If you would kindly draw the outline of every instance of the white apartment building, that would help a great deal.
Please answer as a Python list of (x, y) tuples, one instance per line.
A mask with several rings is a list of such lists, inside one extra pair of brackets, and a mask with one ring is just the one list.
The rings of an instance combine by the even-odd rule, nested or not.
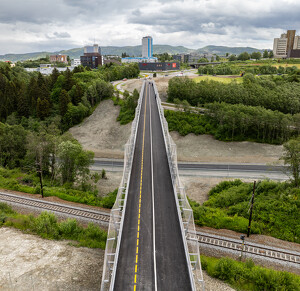
[(286, 58), (287, 56), (287, 43), (288, 39), (287, 38), (287, 34), (284, 33), (283, 35), (282, 33), (280, 38), (274, 38), (274, 42), (273, 49), (274, 57), (277, 58)]
[(82, 65), (81, 64), (81, 63), (80, 59), (72, 59), (71, 62), (71, 66), (74, 67)]
[(273, 51), (275, 59), (276, 58), (299, 58), (300, 56), (300, 36), (296, 36), (296, 30), (287, 30), (287, 33), (283, 33), (280, 38), (274, 38)]

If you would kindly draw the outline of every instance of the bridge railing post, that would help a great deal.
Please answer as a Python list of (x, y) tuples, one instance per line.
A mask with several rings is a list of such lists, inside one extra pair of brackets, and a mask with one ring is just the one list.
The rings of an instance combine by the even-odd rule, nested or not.
[(128, 186), (130, 181), (130, 177), (135, 146), (138, 127), (141, 108), (144, 92), (145, 82), (144, 82), (140, 91), (140, 95), (136, 109), (135, 117), (132, 123), (131, 134), (128, 141), (125, 145), (124, 152), (124, 163), (123, 174), (121, 182), (118, 191), (115, 203), (111, 211), (110, 220), (108, 230), (105, 254), (103, 268), (103, 272), (101, 286), (101, 291), (111, 291), (113, 290), (116, 271), (116, 265), (118, 258), (123, 226), (124, 216), (126, 206), (128, 190)]
[(155, 82), (153, 82), (153, 87), (155, 92), (158, 109), (167, 153), (170, 172), (172, 180), (174, 192), (181, 228), (183, 238), (187, 261), (189, 268), (191, 282), (193, 286), (193, 290), (198, 290), (195, 283), (198, 282), (202, 286), (201, 289), (204, 290), (204, 283), (200, 259), (200, 255), (198, 238), (196, 233), (192, 208), (191, 208), (186, 195), (185, 190), (180, 180), (179, 175), (177, 161), (177, 153), (176, 146), (169, 133), (168, 124), (164, 116), (164, 112)]

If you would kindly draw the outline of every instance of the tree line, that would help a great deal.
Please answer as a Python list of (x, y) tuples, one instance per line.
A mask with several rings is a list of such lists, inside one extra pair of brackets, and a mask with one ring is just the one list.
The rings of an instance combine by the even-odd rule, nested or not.
[(44, 76), (39, 73), (28, 73), (19, 67), (11, 68), (7, 63), (0, 63), (0, 121), (5, 122), (7, 119), (14, 123), (20, 123), (26, 127), (29, 118), (33, 118), (39, 121), (46, 121), (48, 125), (54, 120), (60, 119), (60, 123), (61, 129), (65, 131), (70, 127), (82, 121), (82, 119), (91, 113), (91, 109), (103, 99), (112, 97), (114, 91), (112, 86), (109, 81), (125, 78), (138, 77), (139, 71), (137, 64), (132, 64), (121, 66), (110, 64), (94, 71), (90, 71), (82, 67), (75, 68), (73, 72), (67, 69), (64, 73), (60, 73), (55, 68), (50, 76)]
[(243, 72), (244, 73), (251, 73), (256, 75), (279, 74), (290, 74), (298, 71), (297, 66), (288, 67), (284, 67), (280, 65), (278, 67), (267, 64), (262, 65), (240, 64), (232, 64), (224, 63), (217, 65), (209, 65), (203, 66), (198, 69), (199, 74), (218, 75), (239, 75)]
[(54, 183), (58, 183), (62, 185), (66, 183), (72, 184), (76, 182), (79, 185), (84, 186), (87, 182), (89, 178), (89, 167), (93, 160), (93, 152), (83, 150), (82, 146), (69, 134), (60, 135), (60, 131), (56, 125), (52, 122), (48, 127), (43, 124), (38, 124), (36, 128), (25, 130), (22, 125), (12, 125), (0, 123), (0, 166), (12, 169), (18, 167), (30, 172), (36, 172), (40, 178), (47, 176)]
[(247, 106), (240, 104), (233, 105), (224, 103), (215, 102), (206, 105), (207, 110), (204, 115), (197, 113), (173, 111), (168, 110), (164, 112), (170, 131), (177, 131), (182, 135), (193, 133), (197, 135), (202, 134), (210, 134), (219, 140), (228, 141), (241, 141), (245, 140), (275, 144), (280, 144), (286, 141), (292, 136), (296, 135), (300, 128), (297, 122), (299, 117), (293, 116), (276, 111), (272, 111), (261, 107)]
[(175, 99), (188, 101), (192, 106), (202, 106), (207, 103), (220, 102), (225, 102), (231, 104), (241, 104), (251, 106), (260, 106), (275, 111), (279, 111), (286, 114), (295, 114), (300, 112), (300, 85), (297, 81), (300, 76), (297, 71), (296, 75), (292, 74), (288, 76), (263, 76), (259, 78), (254, 77), (252, 74), (246, 74), (243, 78), (243, 83), (232, 82), (228, 84), (210, 80), (204, 80), (198, 83), (186, 77), (184, 78), (173, 78), (169, 81), (168, 94), (168, 100), (173, 103)]

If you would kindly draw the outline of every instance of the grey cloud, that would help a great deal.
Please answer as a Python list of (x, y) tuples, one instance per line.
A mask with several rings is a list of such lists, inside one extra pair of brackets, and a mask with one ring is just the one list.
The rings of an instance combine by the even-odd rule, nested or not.
[(300, 4), (286, 4), (281, 6), (279, 5), (272, 7), (271, 11), (256, 10), (257, 12), (235, 9), (232, 11), (225, 5), (214, 6), (210, 3), (204, 7), (192, 7), (188, 6), (183, 10), (181, 6), (173, 5), (168, 5), (156, 12), (148, 13), (146, 10), (139, 13), (140, 14), (132, 13), (128, 18), (128, 22), (136, 24), (149, 25), (158, 28), (164, 32), (186, 31), (202, 33), (225, 34), (227, 27), (239, 27), (246, 30), (250, 27), (257, 28), (275, 28), (288, 29), (292, 27), (296, 28), (300, 26), (300, 17), (299, 19)]
[(72, 36), (67, 32), (55, 32), (52, 34), (58, 38), (69, 38)]
[[(52, 1), (44, 0), (43, 1), (37, 0), (11, 0), (1, 5), (0, 12), (0, 23), (14, 23), (19, 22), (39, 24), (64, 23), (68, 23), (79, 20), (86, 22), (100, 21), (121, 15), (136, 8), (136, 3), (134, 0), (122, 1), (115, 0), (107, 1), (99, 0), (101, 1), (89, 0), (50, 0)], [(138, 3), (142, 5), (144, 2), (143, 0)]]
[(45, 37), (48, 39), (62, 39), (71, 38), (71, 35), (67, 32), (55, 32), (52, 34), (45, 34)]

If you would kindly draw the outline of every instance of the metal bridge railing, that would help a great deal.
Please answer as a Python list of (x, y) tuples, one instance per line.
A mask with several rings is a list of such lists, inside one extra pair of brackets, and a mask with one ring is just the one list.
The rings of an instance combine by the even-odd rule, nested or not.
[(164, 116), (164, 111), (161, 104), (161, 101), (155, 82), (153, 82), (153, 87), (156, 95), (156, 99), (163, 132), (169, 165), (175, 196), (183, 238), (185, 249), (193, 290), (197, 290), (195, 283), (198, 282), (197, 286), (202, 286), (202, 290), (204, 290), (204, 283), (200, 259), (199, 244), (194, 222), (193, 211), (188, 201), (183, 184), (181, 182), (179, 176), (177, 161), (177, 154), (176, 145), (173, 141), (169, 133), (168, 124)]
[(101, 291), (112, 291), (114, 286), (115, 277), (118, 258), (121, 240), (124, 219), (127, 199), (128, 189), (130, 178), (135, 146), (138, 127), (141, 108), (144, 92), (145, 84), (144, 80), (140, 93), (140, 95), (136, 109), (135, 117), (132, 124), (131, 134), (125, 146), (123, 175), (118, 191), (115, 203), (111, 211), (107, 239), (104, 262), (102, 279), (101, 286)]

